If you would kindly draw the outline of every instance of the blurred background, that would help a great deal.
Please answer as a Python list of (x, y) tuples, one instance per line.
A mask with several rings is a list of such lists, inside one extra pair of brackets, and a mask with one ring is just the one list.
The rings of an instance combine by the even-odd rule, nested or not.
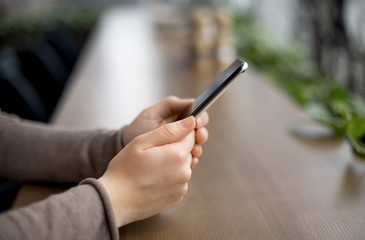
[[(365, 8), (365, 2), (360, 0), (332, 0), (316, 1), (300, 0), (292, 1), (286, 0), (274, 1), (264, 0), (190, 1), (186, 0), (156, 1), (91, 1), (81, 0), (77, 1), (59, 0), (1, 0), (0, 5), (0, 77), (1, 81), (0, 106), (3, 111), (16, 113), (22, 117), (45, 122), (49, 120), (87, 38), (105, 10), (116, 5), (138, 5), (160, 13), (172, 25), (188, 33), (195, 58), (215, 57), (229, 61), (237, 55), (245, 59), (259, 68), (275, 75), (281, 85), (302, 103), (306, 103), (310, 100), (331, 93), (313, 92), (312, 83), (319, 79), (339, 91), (343, 87), (360, 96), (365, 96), (364, 80), (365, 72), (365, 18), (362, 13)], [(333, 86), (332, 81), (341, 84)], [(324, 99), (314, 99), (318, 103)]]
[(25, 118), (49, 123), (84, 47), (106, 10), (116, 7), (140, 7), (151, 11), (156, 31), (176, 36), (185, 43), (187, 55), (186, 62), (196, 62), (205, 66), (225, 66), (235, 58), (240, 57), (249, 62), (250, 67), (267, 74), (273, 82), (310, 113), (314, 119), (329, 126), (339, 135), (346, 135), (358, 152), (364, 154), (365, 116), (365, 26), (365, 2), (360, 0), (279, 0), (275, 1), (265, 0), (189, 1), (190, 0), (139, 1), (45, 0), (0, 0), (0, 107), (2, 111), (13, 113)]
[[(268, 69), (273, 68), (286, 73), (294, 70), (307, 77), (318, 75), (335, 79), (348, 89), (360, 95), (364, 96), (365, 36), (364, 17), (362, 13), (365, 8), (365, 2), (358, 0), (293, 1), (283, 0), (273, 2), (266, 0), (254, 1), (246, 0), (212, 1), (97, 1), (24, 0), (17, 1), (4, 0), (0, 2), (1, 92), (1, 109), (16, 113), (23, 117), (43, 121), (48, 121), (60, 96), (85, 41), (105, 9), (113, 5), (138, 5), (161, 11), (175, 11), (176, 17), (172, 14), (168, 16), (171, 21), (180, 21), (195, 34), (191, 39), (199, 55), (212, 56), (210, 48), (216, 48), (216, 56), (223, 58), (232, 55), (237, 50), (239, 55), (261, 68)], [(219, 17), (222, 30), (218, 35), (215, 22)], [(232, 25), (235, 39), (231, 39), (230, 33)], [(185, 23), (191, 19), (191, 25)], [(216, 41), (220, 41), (218, 48)]]

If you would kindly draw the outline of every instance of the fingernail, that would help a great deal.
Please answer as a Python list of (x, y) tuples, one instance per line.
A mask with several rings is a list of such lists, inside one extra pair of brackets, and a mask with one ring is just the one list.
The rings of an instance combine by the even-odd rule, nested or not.
[(202, 123), (202, 119), (200, 118), (198, 118), (197, 121), (197, 128), (201, 127)]
[(192, 161), (191, 165), (191, 169), (192, 169), (198, 164), (199, 160), (198, 158), (194, 158)]
[(186, 118), (182, 120), (178, 123), (180, 123), (180, 127), (181, 126), (184, 128), (192, 128), (194, 124), (193, 117), (189, 117), (187, 118)]

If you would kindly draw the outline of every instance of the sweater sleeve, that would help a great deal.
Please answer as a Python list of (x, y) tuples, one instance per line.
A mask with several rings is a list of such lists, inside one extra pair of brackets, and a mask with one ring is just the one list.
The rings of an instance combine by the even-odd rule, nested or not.
[(100, 177), (106, 169), (110, 160), (122, 149), (122, 129), (118, 131), (106, 130), (100, 130), (78, 131), (19, 119), (19, 118), (0, 112), (0, 178), (15, 182), (38, 181), (63, 182), (76, 183), (88, 177)]
[(42, 201), (29, 206), (9, 211), (0, 215), (0, 239), (51, 239), (55, 240), (62, 239), (110, 239), (114, 240), (119, 239), (118, 232), (111, 204), (107, 194), (102, 185), (95, 179), (86, 179), (79, 185), (63, 193), (52, 196)]

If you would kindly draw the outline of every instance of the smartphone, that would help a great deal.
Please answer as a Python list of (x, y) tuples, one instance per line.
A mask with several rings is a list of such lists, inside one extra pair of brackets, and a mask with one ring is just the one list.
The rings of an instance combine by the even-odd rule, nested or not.
[(199, 96), (195, 99), (194, 103), (185, 110), (178, 118), (181, 119), (190, 116), (198, 117), (212, 105), (223, 93), (229, 86), (239, 75), (247, 70), (248, 64), (240, 59), (236, 59), (233, 63), (224, 70), (209, 86), (203, 90)]

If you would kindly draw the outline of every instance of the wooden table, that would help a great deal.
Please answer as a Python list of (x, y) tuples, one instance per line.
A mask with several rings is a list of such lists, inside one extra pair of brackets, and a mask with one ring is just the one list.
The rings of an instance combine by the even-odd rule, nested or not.
[[(354, 156), (348, 143), (338, 138), (314, 139), (304, 139), (293, 136), (289, 130), (298, 119), (309, 118), (306, 114), (286, 96), (266, 81), (251, 67), (210, 109), (209, 140), (206, 144), (198, 166), (194, 169), (187, 196), (179, 205), (156, 216), (120, 228), (120, 239), (365, 239), (365, 160)], [(119, 127), (131, 121), (143, 108), (168, 95), (187, 97), (196, 96), (213, 78), (218, 73), (204, 61), (198, 62), (191, 60), (182, 37), (174, 34), (156, 34), (150, 15), (143, 11), (130, 9), (110, 11), (103, 20), (86, 50), (72, 78), (72, 83), (65, 94), (53, 120), (54, 124), (81, 127)], [(23, 205), (60, 190), (31, 186), (22, 189), (14, 205)], [(128, 31), (128, 26), (133, 26), (133, 31)]]

